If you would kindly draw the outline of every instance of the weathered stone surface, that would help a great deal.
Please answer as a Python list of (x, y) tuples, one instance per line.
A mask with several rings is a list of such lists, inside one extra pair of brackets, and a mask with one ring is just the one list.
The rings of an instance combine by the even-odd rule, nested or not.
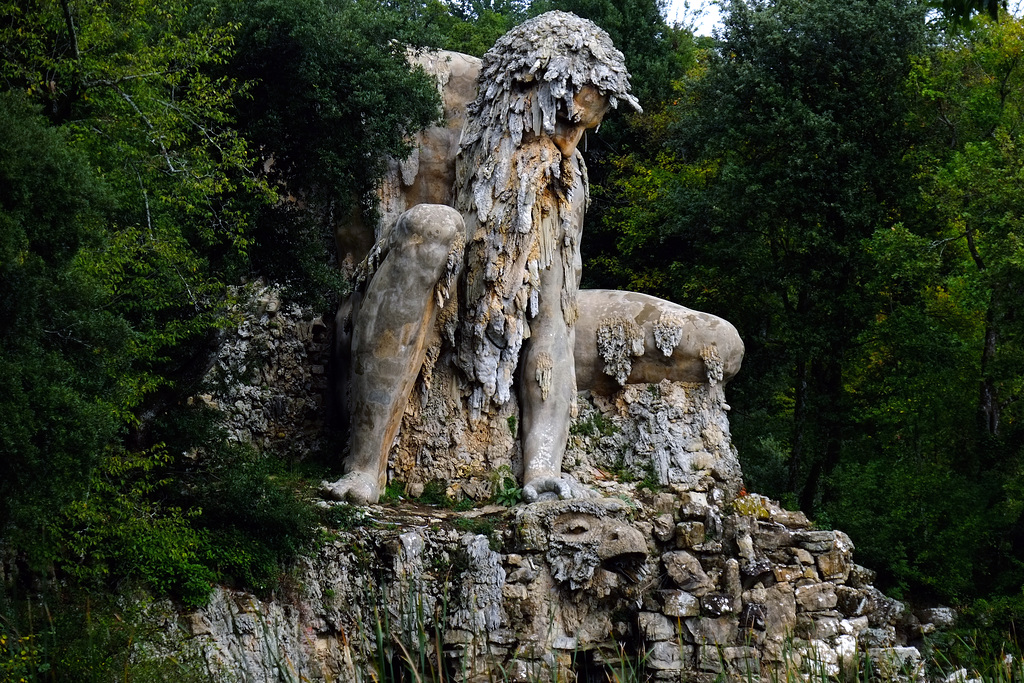
[(853, 562), (847, 582), (849, 585), (855, 588), (865, 588), (873, 583), (877, 573)]
[(868, 648), (867, 653), (880, 679), (895, 681), (913, 681), (923, 678), (924, 668), (920, 652), (914, 647), (884, 647), (882, 648)]
[(831, 609), (837, 605), (837, 598), (834, 585), (825, 583), (820, 583), (797, 587), (795, 591), (795, 598), (799, 606), (806, 611), (819, 611)]
[(957, 616), (956, 610), (949, 607), (934, 607), (917, 610), (916, 615), (922, 624), (930, 624), (940, 629), (947, 629), (953, 627), (955, 624)]
[(676, 630), (674, 622), (665, 615), (660, 613), (652, 612), (642, 612), (638, 615), (639, 625), (642, 633), (647, 640), (652, 641), (669, 640), (675, 638), (676, 634)]
[(667, 590), (659, 592), (663, 603), (663, 611), (667, 616), (674, 617), (684, 617), (697, 616), (700, 612), (700, 600), (692, 594), (681, 590)]
[(649, 668), (655, 671), (671, 670), (678, 671), (691, 666), (692, 656), (689, 652), (690, 648), (675, 641), (654, 642), (647, 651), (647, 663)]
[(705, 615), (716, 618), (733, 613), (732, 600), (728, 595), (714, 593), (706, 595), (701, 598), (701, 603), (702, 611)]
[(675, 537), (676, 529), (676, 524), (671, 514), (662, 514), (654, 519), (654, 534), (657, 541), (666, 542)]
[(714, 588), (714, 584), (704, 571), (699, 560), (693, 555), (685, 551), (665, 553), (662, 557), (662, 561), (669, 576), (677, 587), (698, 597), (702, 596)]
[(681, 522), (675, 526), (675, 539), (677, 547), (683, 549), (692, 548), (704, 542), (705, 538), (705, 527), (703, 522)]
[(716, 618), (702, 617), (700, 618), (688, 618), (684, 622), (693, 642), (699, 646), (704, 645), (726, 645), (735, 643), (739, 641), (738, 624), (736, 617), (722, 617)]

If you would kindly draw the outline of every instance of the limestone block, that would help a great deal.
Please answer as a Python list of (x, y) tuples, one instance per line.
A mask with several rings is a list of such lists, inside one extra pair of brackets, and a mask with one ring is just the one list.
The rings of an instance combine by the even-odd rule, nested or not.
[(838, 653), (827, 642), (820, 640), (811, 640), (801, 643), (798, 648), (802, 659), (801, 669), (816, 679), (839, 676), (840, 670)]
[(679, 497), (680, 503), (678, 509), (678, 513), (681, 520), (704, 520), (709, 512), (709, 506), (706, 494), (702, 492), (684, 492)]
[(884, 627), (874, 627), (866, 629), (858, 636), (858, 644), (865, 649), (893, 647), (896, 643), (896, 635), (894, 626), (886, 626)]
[(703, 569), (699, 560), (688, 552), (684, 551), (668, 552), (662, 556), (662, 560), (669, 576), (681, 590), (687, 591), (698, 597), (708, 593), (714, 586), (712, 581)]
[(916, 615), (922, 624), (931, 624), (940, 629), (946, 629), (951, 628), (955, 625), (957, 614), (955, 609), (948, 607), (936, 607), (917, 610)]
[(840, 632), (845, 635), (856, 637), (870, 626), (867, 617), (862, 616), (857, 618), (842, 619), (839, 623)]
[(717, 647), (705, 645), (702, 645), (697, 647), (697, 666), (698, 670), (718, 674), (723, 673), (725, 663), (723, 660), (723, 654)]
[(900, 602), (887, 597), (874, 587), (856, 589), (846, 586), (837, 586), (838, 607), (845, 615), (854, 617), (861, 616), (867, 616), (872, 627), (876, 627), (896, 623), (904, 613), (904, 607)]
[(850, 573), (849, 577), (845, 582), (855, 588), (866, 588), (871, 585), (876, 577), (876, 572), (872, 571), (866, 567), (863, 567), (855, 563), (850, 566)]
[(803, 567), (787, 565), (788, 566), (777, 566), (772, 567), (773, 574), (777, 582), (793, 582), (802, 577), (804, 573)]
[(883, 648), (869, 648), (867, 652), (881, 680), (898, 681), (898, 680), (913, 681), (923, 677), (924, 665), (919, 651), (912, 647), (885, 647)]
[(681, 522), (675, 526), (675, 540), (677, 548), (686, 549), (692, 548), (704, 542), (705, 538), (705, 526), (703, 522), (691, 521), (689, 522)]
[(777, 584), (765, 590), (761, 602), (766, 606), (765, 630), (774, 639), (782, 640), (795, 629), (797, 607), (793, 587), (788, 584)]
[(837, 549), (822, 554), (817, 557), (817, 565), (822, 579), (828, 581), (836, 581), (842, 583), (846, 581), (850, 573), (852, 563), (850, 553)]
[(789, 549), (792, 556), (799, 564), (806, 566), (815, 564), (814, 558), (810, 552), (802, 548), (793, 547)]
[(675, 641), (663, 641), (654, 643), (648, 648), (646, 662), (647, 667), (656, 671), (676, 671), (688, 668), (692, 659), (692, 651), (690, 646), (681, 644)]
[(674, 639), (677, 634), (674, 622), (663, 614), (652, 612), (640, 612), (638, 616), (638, 621), (640, 629), (646, 641), (662, 641)]
[(832, 549), (835, 543), (835, 532), (831, 531), (824, 531), (802, 530), (793, 533), (792, 537), (795, 544), (808, 551), (814, 553), (819, 553), (826, 552)]
[(756, 557), (751, 560), (742, 562), (741, 565), (744, 576), (750, 579), (754, 579), (773, 572), (771, 564), (767, 558), (763, 557)]
[(694, 643), (698, 645), (726, 645), (735, 643), (739, 640), (738, 619), (734, 616), (724, 616), (718, 618), (700, 617), (702, 618), (693, 617), (685, 619), (684, 623)]
[(795, 593), (796, 601), (802, 610), (810, 612), (828, 610), (837, 606), (837, 597), (834, 585), (823, 583), (810, 585), (797, 587)]
[(801, 614), (797, 616), (797, 625), (795, 633), (798, 637), (810, 640), (828, 640), (835, 636), (839, 633), (839, 619), (834, 617), (826, 617), (815, 615)]
[(760, 657), (757, 648), (750, 646), (735, 646), (723, 648), (722, 652), (724, 660), (727, 662), (730, 672), (746, 677), (756, 675), (760, 673)]
[(700, 600), (692, 594), (681, 590), (662, 590), (660, 594), (663, 604), (663, 613), (668, 616), (678, 618), (696, 616), (700, 613)]
[(855, 671), (858, 664), (858, 651), (856, 638), (850, 635), (843, 634), (836, 637), (835, 642), (835, 649), (842, 671), (847, 672), (851, 672)]
[(717, 593), (711, 593), (702, 597), (700, 601), (703, 614), (715, 618), (733, 613), (732, 598), (728, 595)]
[(740, 627), (745, 630), (765, 631), (768, 609), (766, 605), (760, 603), (748, 602), (743, 605), (740, 616)]
[(810, 522), (804, 512), (787, 510), (774, 506), (769, 508), (771, 522), (772, 521), (791, 529), (803, 529), (810, 526)]
[(655, 518), (653, 531), (654, 537), (663, 542), (666, 542), (674, 538), (676, 533), (675, 523), (671, 514), (661, 514)]

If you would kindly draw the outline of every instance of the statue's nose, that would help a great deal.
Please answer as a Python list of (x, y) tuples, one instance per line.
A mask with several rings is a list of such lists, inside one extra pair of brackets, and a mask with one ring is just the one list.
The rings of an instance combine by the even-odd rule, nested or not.
[(630, 526), (622, 524), (607, 528), (598, 551), (600, 558), (607, 559), (625, 553), (646, 553), (646, 543), (642, 533)]

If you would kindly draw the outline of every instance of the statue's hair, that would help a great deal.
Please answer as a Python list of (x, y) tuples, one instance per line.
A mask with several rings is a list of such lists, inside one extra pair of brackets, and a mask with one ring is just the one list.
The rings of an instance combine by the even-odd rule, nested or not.
[[(481, 142), (488, 148), (495, 135), (507, 131), (514, 146), (520, 145), (524, 131), (532, 131), (537, 135), (554, 133), (556, 117), (560, 104), (569, 120), (578, 120), (572, 99), (586, 85), (592, 85), (608, 97), (610, 106), (616, 108), (621, 100), (640, 111), (639, 103), (629, 91), (629, 78), (622, 53), (614, 47), (608, 34), (591, 21), (560, 11), (552, 11), (529, 20), (507, 32), (484, 56), (479, 80), (480, 88), (476, 100), (468, 107), (469, 119), (461, 144), (464, 149)], [(524, 108), (527, 92), (531, 90), (530, 107)]]
[[(507, 402), (522, 343), (529, 330), (527, 319), (537, 311), (540, 271), (551, 266), (558, 256), (566, 276), (561, 305), (568, 325), (576, 318), (575, 252), (579, 226), (572, 226), (570, 192), (581, 185), (586, 193), (586, 174), (581, 156), (565, 159), (548, 136), (555, 134), (557, 117), (580, 121), (573, 97), (588, 85), (597, 89), (614, 108), (622, 101), (639, 110), (637, 99), (629, 93), (629, 78), (621, 52), (615, 49), (608, 34), (592, 22), (564, 12), (554, 11), (538, 16), (509, 31), (484, 55), (476, 100), (467, 107), (468, 118), (456, 160), (456, 206), (466, 217), (471, 232), (467, 249), (467, 284), (459, 347), (459, 363), (475, 387), (470, 403), (474, 413), (486, 409), (492, 398), (500, 404)], [(553, 221), (542, 221), (535, 206), (547, 188), (555, 202)], [(523, 147), (524, 139), (536, 142)]]

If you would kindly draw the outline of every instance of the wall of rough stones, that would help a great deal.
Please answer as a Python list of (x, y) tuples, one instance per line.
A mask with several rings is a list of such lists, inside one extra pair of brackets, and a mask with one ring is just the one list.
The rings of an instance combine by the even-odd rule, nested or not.
[(282, 456), (299, 458), (331, 447), (325, 426), (330, 350), (330, 332), (321, 318), (296, 303), (282, 300), (280, 288), (256, 281), (231, 288), (233, 317), (238, 323), (227, 329), (213, 363), (204, 380), (205, 393), (193, 398), (221, 412), (229, 440), (247, 443)]

